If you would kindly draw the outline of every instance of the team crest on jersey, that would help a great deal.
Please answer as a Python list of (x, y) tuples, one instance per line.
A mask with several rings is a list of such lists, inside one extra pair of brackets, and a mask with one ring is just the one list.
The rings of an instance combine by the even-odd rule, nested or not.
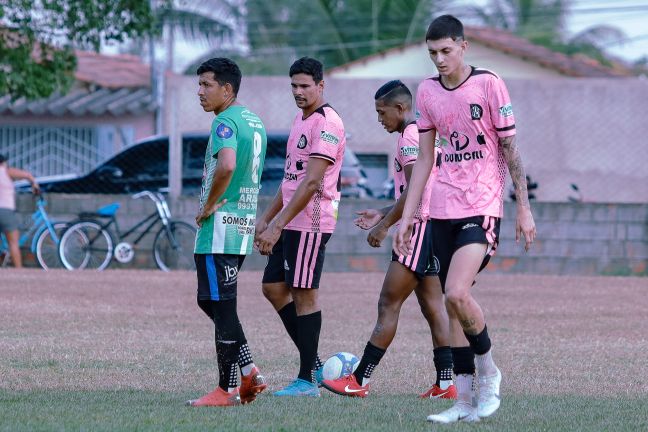
[(511, 103), (509, 103), (499, 108), (499, 112), (501, 116), (506, 118), (507, 117), (513, 116), (513, 112)]
[(483, 110), (481, 106), (477, 104), (470, 104), (470, 108), (471, 116), (472, 120), (477, 120), (481, 119), (483, 114)]
[(396, 172), (400, 172), (402, 171), (402, 167), (398, 160), (396, 159), (394, 159), (394, 168)]
[(332, 133), (325, 131), (321, 131), (320, 138), (323, 141), (337, 146), (340, 140), (339, 137), (338, 137)]
[(216, 129), (216, 133), (219, 137), (227, 139), (227, 138), (231, 138), (233, 135), (233, 130), (228, 126), (223, 123), (220, 123)]
[(297, 144), (297, 148), (300, 149), (304, 149), (307, 145), (307, 140), (306, 136), (302, 134)]

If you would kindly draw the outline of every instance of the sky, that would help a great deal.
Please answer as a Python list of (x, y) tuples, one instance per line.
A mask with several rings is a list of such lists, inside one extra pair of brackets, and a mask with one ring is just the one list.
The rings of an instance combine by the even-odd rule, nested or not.
[[(597, 25), (613, 25), (624, 31), (627, 40), (609, 45), (607, 49), (609, 54), (631, 63), (643, 57), (648, 57), (648, 0), (641, 1), (635, 0), (572, 0), (572, 11), (567, 20), (567, 30), (572, 36), (589, 27)], [(175, 70), (180, 72), (199, 57), (209, 50), (209, 44), (194, 41), (188, 42), (177, 40), (176, 45)], [(455, 0), (452, 8), (447, 11), (458, 14), (463, 7), (470, 5), (486, 5), (489, 0)], [(106, 50), (108, 52), (116, 52), (115, 48)]]

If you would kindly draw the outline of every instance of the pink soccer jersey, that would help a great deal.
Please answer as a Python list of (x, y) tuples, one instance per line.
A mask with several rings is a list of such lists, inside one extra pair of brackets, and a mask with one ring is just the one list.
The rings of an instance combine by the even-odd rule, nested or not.
[[(405, 128), (403, 132), (399, 137), (394, 162), (394, 174), (393, 172), (395, 191), (395, 197), (397, 201), (407, 185), (404, 167), (415, 163), (419, 153), (419, 136), (416, 123), (410, 123)], [(427, 182), (417, 211), (414, 217), (419, 221), (423, 221), (427, 219), (431, 187), (436, 169), (433, 167), (433, 171)]]
[(509, 95), (504, 81), (491, 71), (473, 67), (471, 74), (461, 85), (453, 89), (445, 89), (438, 76), (424, 80), (418, 87), (416, 105), (420, 116), (417, 122), (419, 132), (437, 130), (437, 151), (441, 151), (441, 163), (431, 189), (429, 218), (456, 219), (478, 215), (502, 217), (504, 185), (507, 168), (499, 140), (504, 137), (515, 135), (515, 122)]
[(344, 127), (339, 115), (327, 104), (319, 108), (308, 117), (304, 119), (300, 113), (296, 116), (291, 129), (287, 145), (287, 152), (284, 177), (281, 186), (284, 207), (288, 204), (299, 184), (305, 179), (309, 158), (321, 158), (331, 162), (325, 172), (322, 183), (307, 205), (284, 229), (311, 232), (332, 233), (336, 225), (340, 195), (339, 179), (346, 143)]

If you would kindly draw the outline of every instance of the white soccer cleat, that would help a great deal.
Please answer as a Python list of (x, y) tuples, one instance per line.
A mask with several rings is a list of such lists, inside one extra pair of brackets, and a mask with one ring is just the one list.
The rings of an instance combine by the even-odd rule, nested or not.
[(502, 375), (499, 369), (496, 368), (497, 372), (495, 375), (479, 377), (478, 379), (479, 387), (478, 412), (478, 417), (483, 418), (488, 417), (495, 413), (500, 406), (501, 401), (500, 392), (500, 384), (502, 379)]
[(448, 424), (458, 422), (478, 422), (480, 419), (477, 413), (477, 409), (467, 402), (459, 400), (450, 408), (438, 414), (428, 415), (427, 421), (435, 423)]

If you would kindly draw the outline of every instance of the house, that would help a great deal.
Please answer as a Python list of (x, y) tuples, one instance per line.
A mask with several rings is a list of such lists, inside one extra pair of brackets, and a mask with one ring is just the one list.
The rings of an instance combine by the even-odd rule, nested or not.
[[(465, 35), (469, 45), (465, 58), (466, 63), (495, 71), (503, 78), (526, 79), (540, 78), (577, 77), (601, 78), (633, 76), (632, 71), (620, 65), (613, 67), (604, 66), (594, 60), (584, 56), (569, 56), (532, 43), (527, 40), (500, 29), (466, 26)], [(419, 78), (437, 74), (435, 69), (427, 54), (427, 47), (424, 41), (420, 41), (368, 56), (328, 70), (327, 75), (336, 78)]]
[(65, 173), (84, 173), (121, 149), (139, 139), (153, 134), (155, 103), (151, 94), (149, 66), (145, 64), (137, 57), (129, 55), (108, 56), (90, 52), (77, 51), (76, 81), (66, 95), (56, 94), (46, 99), (30, 100), (23, 98), (14, 101), (7, 95), (0, 97), (0, 153), (6, 154), (14, 165), (30, 170), (38, 176), (54, 175)]

